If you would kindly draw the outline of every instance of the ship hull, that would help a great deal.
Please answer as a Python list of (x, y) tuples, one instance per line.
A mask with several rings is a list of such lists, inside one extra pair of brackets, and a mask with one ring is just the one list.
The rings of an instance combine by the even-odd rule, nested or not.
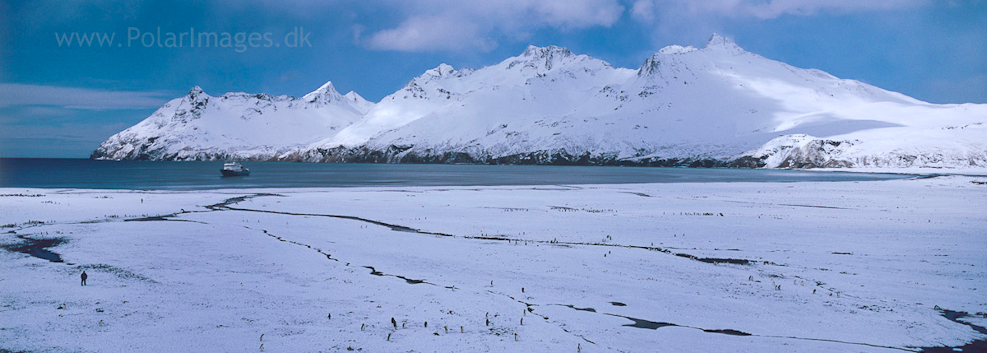
[(221, 169), (221, 172), (224, 177), (241, 176), (246, 176), (250, 174), (249, 170), (238, 171)]

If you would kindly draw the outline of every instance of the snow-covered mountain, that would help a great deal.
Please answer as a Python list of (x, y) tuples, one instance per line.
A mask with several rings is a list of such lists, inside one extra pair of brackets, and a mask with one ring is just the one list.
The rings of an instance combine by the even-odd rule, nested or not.
[(216, 159), (269, 160), (281, 154), (310, 144), (335, 133), (356, 121), (374, 105), (353, 92), (341, 96), (328, 81), (322, 87), (300, 98), (262, 94), (228, 93), (218, 97), (209, 96), (196, 85), (186, 96), (170, 101), (142, 122), (110, 137), (92, 153), (92, 158), (101, 159), (155, 160), (212, 160)]
[[(373, 105), (354, 93), (322, 99), (321, 89), (293, 102), (311, 107), (322, 101), (342, 102), (359, 116), (333, 111), (333, 129), (280, 137), (295, 142), (259, 151), (247, 131), (228, 132), (244, 145), (223, 144), (226, 156), (298, 161), (559, 164), (735, 166), (752, 167), (987, 167), (987, 104), (939, 105), (926, 103), (856, 81), (840, 79), (819, 70), (797, 68), (750, 53), (728, 39), (714, 34), (704, 48), (669, 46), (650, 57), (637, 69), (616, 68), (603, 61), (558, 47), (529, 47), (520, 55), (481, 69), (456, 69), (444, 63), (411, 80), (405, 87)], [(140, 128), (128, 135), (129, 150), (123, 154), (98, 153), (108, 144), (118, 147), (121, 134), (147, 124), (147, 120), (105, 142), (93, 157), (129, 158), (154, 136), (175, 136), (175, 124), (153, 135)], [(145, 154), (165, 159), (215, 158), (207, 143), (191, 144), (184, 140), (199, 136), (183, 127), (186, 138), (171, 141), (182, 154)], [(213, 119), (211, 111), (202, 111), (201, 120)], [(291, 121), (293, 110), (280, 120)]]

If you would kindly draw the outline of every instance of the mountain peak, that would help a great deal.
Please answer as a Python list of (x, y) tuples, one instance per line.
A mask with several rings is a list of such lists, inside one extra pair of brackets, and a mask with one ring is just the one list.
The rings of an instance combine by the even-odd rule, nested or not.
[(190, 102), (200, 101), (200, 97), (204, 97), (208, 98), (208, 94), (205, 94), (201, 87), (197, 85), (193, 87), (192, 87), (187, 94), (187, 97)]
[(540, 47), (529, 45), (526, 49), (520, 56), (512, 58), (513, 61), (506, 67), (510, 69), (520, 64), (522, 68), (533, 68), (538, 71), (549, 71), (558, 64), (562, 64), (578, 57), (566, 48), (553, 45), (545, 47)]
[(330, 80), (317, 89), (307, 94), (302, 97), (303, 101), (312, 102), (320, 101), (324, 103), (327, 103), (341, 99), (342, 97), (336, 90)]
[(644, 61), (644, 62), (637, 72), (637, 76), (642, 77), (646, 76), (650, 76), (660, 72), (661, 60), (661, 55), (664, 53), (656, 53)]
[(732, 39), (713, 33), (705, 45), (704, 49), (709, 48), (716, 48), (741, 49)]
[(328, 81), (322, 85), (317, 89), (310, 93), (321, 93), (329, 91), (333, 91), (334, 92), (336, 91), (333, 84), (332, 84), (332, 80)]
[(456, 70), (452, 66), (445, 63), (441, 63), (441, 64), (434, 68), (426, 71), (426, 73), (435, 76), (441, 77), (455, 73)]
[(348, 99), (350, 100), (357, 101), (365, 101), (365, 98), (364, 98), (360, 95), (354, 91), (350, 91), (344, 95), (343, 96)]
[(365, 114), (371, 108), (375, 105), (375, 103), (368, 101), (360, 95), (353, 90), (342, 96), (348, 101), (348, 102), (352, 107), (362, 114)]
[(564, 57), (573, 56), (574, 54), (566, 48), (553, 45), (551, 45), (544, 47), (538, 47), (533, 45), (529, 45), (521, 55), (523, 57), (546, 58), (551, 58), (557, 56)]
[(698, 50), (697, 48), (690, 46), (685, 46), (685, 47), (678, 45), (669, 45), (659, 50), (658, 53), (667, 55), (682, 54)]

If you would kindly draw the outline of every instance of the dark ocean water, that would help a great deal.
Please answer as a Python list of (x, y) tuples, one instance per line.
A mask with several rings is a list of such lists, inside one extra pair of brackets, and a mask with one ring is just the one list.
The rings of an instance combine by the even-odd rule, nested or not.
[(900, 179), (913, 177), (909, 175), (774, 170), (657, 168), (645, 167), (530, 166), (381, 164), (341, 164), (262, 162), (243, 163), (252, 173), (245, 177), (222, 177), (220, 172), (223, 162), (96, 161), (83, 159), (0, 159), (0, 187), (178, 190), (194, 190), (232, 188), (354, 187), (361, 186), (455, 186), (655, 183), (708, 182), (793, 182), (816, 181), (859, 181)]

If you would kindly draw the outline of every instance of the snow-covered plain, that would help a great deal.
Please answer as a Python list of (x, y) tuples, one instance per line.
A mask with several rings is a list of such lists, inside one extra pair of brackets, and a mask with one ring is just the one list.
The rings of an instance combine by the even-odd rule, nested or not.
[[(47, 249), (61, 256), (61, 263), (10, 251), (0, 251), (0, 350), (21, 351), (405, 351), (594, 352), (598, 351), (863, 352), (919, 351), (914, 347), (961, 346), (987, 337), (975, 330), (987, 322), (975, 313), (987, 312), (987, 213), (987, 178), (950, 176), (935, 178), (865, 182), (745, 183), (227, 190), (186, 192), (98, 190), (0, 189), (0, 246), (12, 250), (32, 239), (64, 239), (64, 243)], [(938, 309), (970, 313), (964, 324), (946, 319)], [(79, 276), (84, 268), (89, 274), (88, 286), (80, 287)]]

